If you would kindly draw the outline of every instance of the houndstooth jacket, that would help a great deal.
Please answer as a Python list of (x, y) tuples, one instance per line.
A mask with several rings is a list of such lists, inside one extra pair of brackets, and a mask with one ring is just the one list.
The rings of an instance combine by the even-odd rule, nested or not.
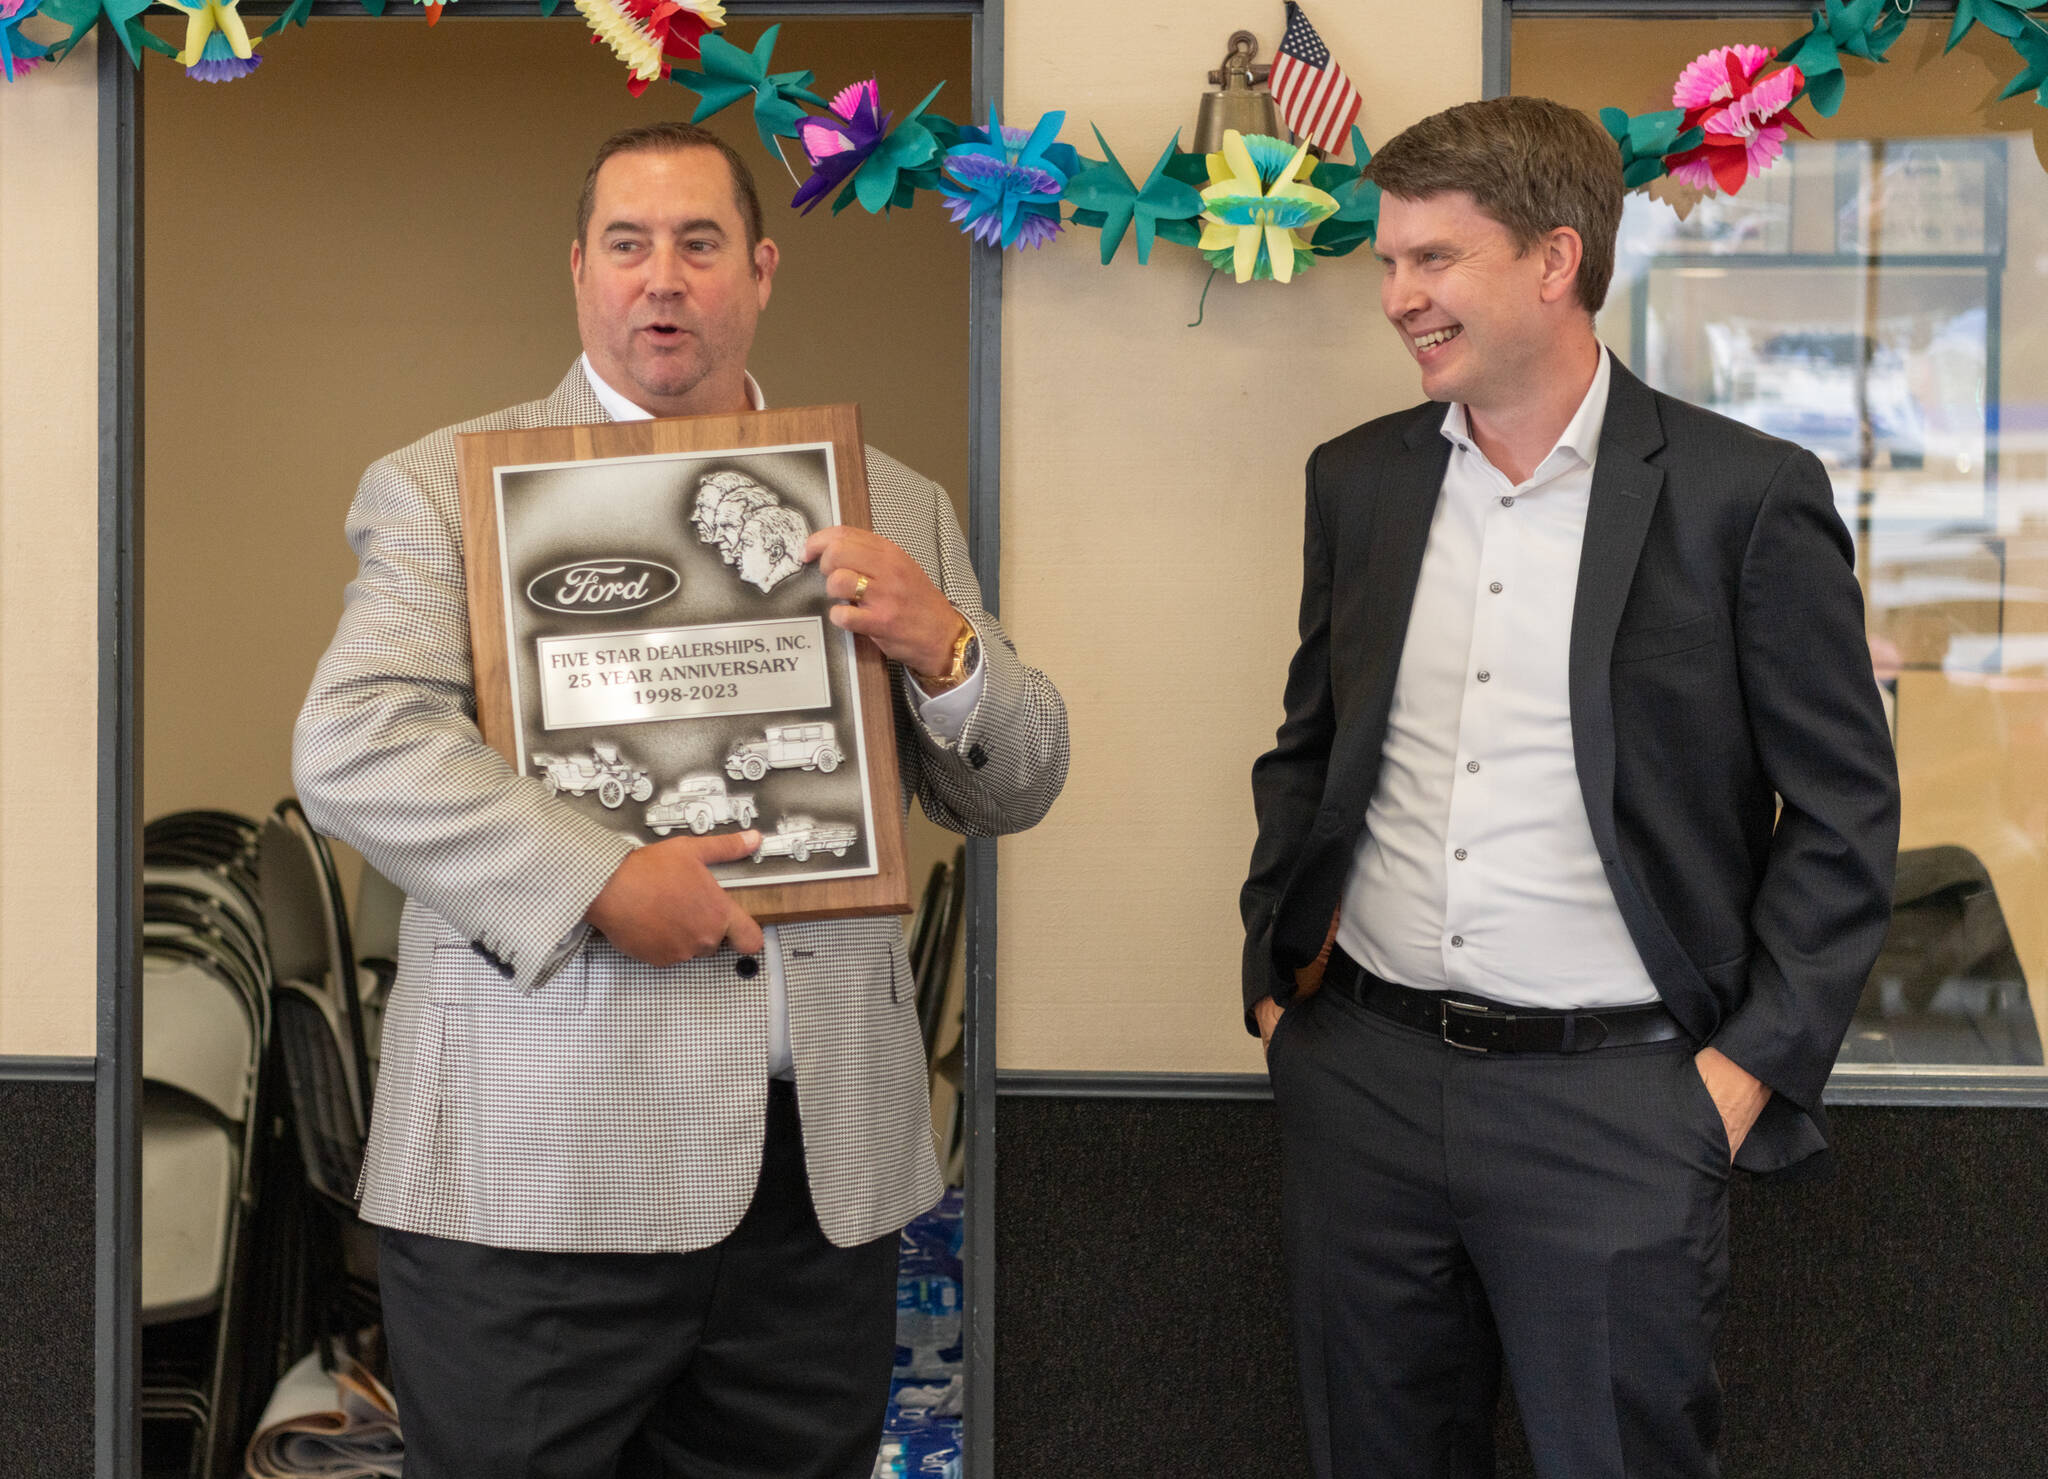
[[(502, 1247), (573, 1251), (680, 1251), (711, 1245), (735, 1228), (753, 1195), (764, 1131), (768, 976), (730, 951), (661, 969), (627, 958), (580, 920), (633, 843), (565, 806), (486, 745), (477, 731), (457, 492), (456, 433), (607, 421), (578, 364), (550, 397), (434, 433), (373, 465), (361, 481), (346, 527), (361, 566), (295, 729), (294, 784), (314, 826), (351, 844), (408, 895), (361, 1189), (363, 1217), (375, 1224)], [(938, 1197), (922, 1047), (899, 920), (887, 917), (788, 924), (780, 929), (808, 1173), (818, 1218), (833, 1243), (848, 1247), (896, 1229)], [(867, 466), (874, 528), (912, 554), (979, 632), (985, 687), (955, 743), (924, 726), (893, 663), (896, 735), (903, 786), (940, 825), (978, 836), (1031, 827), (1061, 791), (1068, 757), (1064, 703), (1045, 675), (1023, 664), (1000, 626), (983, 608), (958, 524), (942, 489), (870, 447)]]

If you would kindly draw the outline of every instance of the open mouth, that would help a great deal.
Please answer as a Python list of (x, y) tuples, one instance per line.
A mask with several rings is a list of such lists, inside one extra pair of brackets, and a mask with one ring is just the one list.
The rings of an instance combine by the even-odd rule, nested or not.
[(678, 325), (663, 323), (644, 325), (644, 330), (652, 340), (658, 343), (678, 343), (684, 331)]
[(1449, 342), (1462, 333), (1462, 326), (1454, 325), (1412, 337), (1417, 354), (1426, 354)]

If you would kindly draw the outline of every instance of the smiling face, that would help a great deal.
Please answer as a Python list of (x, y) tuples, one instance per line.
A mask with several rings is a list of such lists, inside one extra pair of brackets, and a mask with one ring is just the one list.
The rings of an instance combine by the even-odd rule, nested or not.
[(599, 170), (587, 236), (572, 247), (571, 262), (580, 337), (594, 369), (606, 383), (656, 416), (747, 410), (744, 376), (757, 321), (768, 302), (778, 255), (774, 243), (764, 239), (748, 250), (745, 225), (726, 161), (713, 148), (694, 148), (616, 153)]
[(1591, 333), (1591, 319), (1572, 293), (1578, 258), (1577, 233), (1562, 227), (1523, 250), (1508, 229), (1481, 210), (1468, 192), (1455, 191), (1414, 199), (1387, 194), (1382, 199), (1375, 246), (1383, 269), (1382, 308), (1421, 370), (1423, 390), (1432, 401), (1460, 401), (1480, 412), (1502, 412), (1537, 396), (1548, 378)]

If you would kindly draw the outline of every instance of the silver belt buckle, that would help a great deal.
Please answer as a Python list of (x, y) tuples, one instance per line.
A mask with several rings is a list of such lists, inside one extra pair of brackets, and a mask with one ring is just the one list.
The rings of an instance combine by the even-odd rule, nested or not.
[(1480, 1005), (1461, 1002), (1445, 998), (1440, 1001), (1440, 1033), (1445, 1044), (1462, 1051), (1483, 1054), (1490, 1052), (1487, 1047), (1456, 1041), (1451, 1037), (1449, 1029), (1454, 1012), (1477, 1018), (1493, 1015), (1488, 1008)]

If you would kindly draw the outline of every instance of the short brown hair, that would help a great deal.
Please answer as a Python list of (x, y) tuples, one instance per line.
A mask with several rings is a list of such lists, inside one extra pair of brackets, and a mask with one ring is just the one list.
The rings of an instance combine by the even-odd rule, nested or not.
[(1625, 189), (1618, 145), (1602, 126), (1584, 113), (1544, 98), (1505, 96), (1457, 106), (1423, 119), (1394, 137), (1372, 158), (1364, 173), (1387, 193), (1413, 201), (1455, 191), (1468, 192), (1480, 209), (1507, 229), (1523, 253), (1554, 228), (1569, 227), (1579, 235), (1584, 251), (1575, 284), (1578, 298), (1590, 314), (1603, 306), (1614, 269), (1615, 247)]
[(632, 127), (613, 134), (601, 144), (586, 175), (579, 198), (575, 240), (587, 246), (587, 230), (594, 210), (596, 181), (603, 164), (616, 154), (639, 152), (670, 153), (692, 148), (711, 148), (724, 158), (730, 174), (735, 199), (746, 227), (749, 254), (765, 234), (763, 214), (756, 183), (748, 165), (732, 146), (709, 130), (690, 123), (663, 122)]

